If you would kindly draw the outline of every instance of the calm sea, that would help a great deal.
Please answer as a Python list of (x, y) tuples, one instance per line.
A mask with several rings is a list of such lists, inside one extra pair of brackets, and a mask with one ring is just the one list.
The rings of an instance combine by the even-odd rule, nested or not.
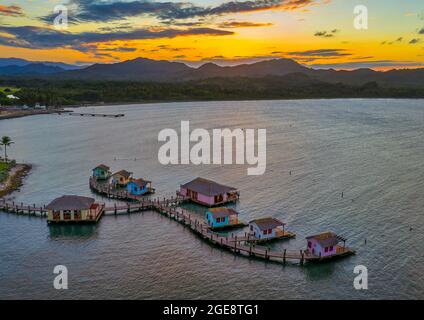
[[(125, 167), (137, 176), (152, 180), (160, 197), (173, 195), (180, 184), (200, 176), (238, 187), (242, 198), (236, 207), (244, 221), (263, 216), (275, 216), (286, 222), (289, 229), (297, 233), (297, 239), (272, 244), (277, 248), (301, 249), (305, 247), (305, 236), (329, 230), (348, 238), (347, 244), (357, 250), (357, 255), (341, 260), (319, 265), (282, 265), (239, 257), (208, 245), (180, 225), (153, 212), (115, 217), (104, 217), (97, 226), (47, 226), (45, 219), (0, 213), (0, 298), (81, 299), (120, 298), (143, 299), (297, 299), (424, 298), (424, 100), (308, 100), (302, 101), (198, 102), (113, 106), (78, 109), (82, 112), (125, 113), (126, 117), (113, 119), (46, 115), (0, 121), (0, 135), (10, 135), (15, 142), (10, 151), (10, 157), (33, 164), (34, 168), (20, 191), (13, 194), (14, 200), (28, 203), (43, 204), (64, 193), (94, 196), (88, 188), (88, 178), (93, 167), (99, 163), (109, 164), (114, 171)], [(180, 120), (190, 120), (191, 128), (267, 128), (267, 170), (263, 176), (246, 176), (247, 166), (238, 165), (218, 166), (163, 166), (157, 161), (158, 132), (165, 127), (179, 130)], [(67, 266), (69, 273), (69, 290), (53, 290), (53, 267), (60, 264)], [(357, 291), (353, 286), (355, 265), (366, 265), (369, 275), (369, 290)], [(203, 208), (193, 207), (200, 215)]]

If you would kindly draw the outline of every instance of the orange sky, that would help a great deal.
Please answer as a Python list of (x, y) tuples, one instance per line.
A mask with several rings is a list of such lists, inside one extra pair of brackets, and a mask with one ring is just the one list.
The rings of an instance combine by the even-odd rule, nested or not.
[[(58, 61), (70, 63), (89, 63), (98, 62), (107, 63), (142, 57), (183, 61), (195, 66), (207, 61), (213, 61), (219, 64), (235, 64), (277, 57), (289, 57), (309, 66), (318, 67), (350, 68), (369, 67), (384, 69), (410, 67), (421, 67), (424, 62), (424, 2), (420, 0), (399, 1), (391, 0), (365, 0), (361, 2), (368, 8), (368, 30), (358, 30), (354, 28), (354, 8), (358, 1), (344, 0), (287, 0), (236, 2), (212, 0), (192, 1), (190, 5), (174, 0), (170, 2), (150, 1), (147, 7), (145, 0), (73, 1), (73, 5), (67, 5), (70, 23), (65, 31), (54, 29), (53, 20), (57, 15), (53, 14), (54, 5), (64, 2), (57, 0), (37, 1), (5, 1), (0, 7), (0, 57), (17, 57), (37, 61)], [(186, 10), (189, 5), (192, 11)]]

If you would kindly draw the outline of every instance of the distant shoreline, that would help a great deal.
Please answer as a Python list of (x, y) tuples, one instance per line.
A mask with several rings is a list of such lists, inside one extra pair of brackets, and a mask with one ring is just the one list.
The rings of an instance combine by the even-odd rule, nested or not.
[(29, 116), (46, 114), (50, 114), (59, 112), (62, 110), (7, 110), (5, 111), (0, 111), (0, 120), (4, 120)]
[(349, 98), (345, 97), (330, 97), (321, 98), (316, 97), (312, 98), (278, 98), (272, 99), (268, 98), (260, 99), (256, 98), (248, 99), (225, 99), (193, 100), (154, 100), (134, 102), (115, 102), (74, 105), (64, 106), (60, 109), (48, 110), (30, 110), (8, 111), (4, 114), (0, 113), (0, 121), (3, 120), (18, 118), (37, 115), (53, 114), (57, 113), (72, 112), (68, 109), (74, 109), (96, 107), (128, 106), (133, 105), (155, 104), (184, 103), (190, 103), (197, 102), (201, 103), (210, 102), (232, 102), (273, 101), (299, 101), (303, 100), (307, 101), (314, 100), (423, 100), (424, 98), (416, 97), (412, 97), (408, 98), (404, 97), (379, 97), (375, 98), (365, 97), (353, 97)]

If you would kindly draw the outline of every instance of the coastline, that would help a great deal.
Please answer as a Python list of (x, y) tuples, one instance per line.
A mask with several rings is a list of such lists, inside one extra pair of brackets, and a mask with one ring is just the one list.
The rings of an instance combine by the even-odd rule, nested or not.
[(0, 183), (0, 198), (4, 197), (18, 190), (23, 184), (23, 180), (28, 174), (32, 168), (32, 165), (28, 164), (17, 164), (8, 172), (8, 176), (3, 183)]
[(18, 111), (11, 110), (7, 110), (4, 112), (0, 112), (0, 120), (4, 120), (29, 116), (35, 115), (39, 115), (55, 113), (59, 112), (63, 109), (59, 109), (57, 110), (30, 110), (24, 111), (20, 110)]

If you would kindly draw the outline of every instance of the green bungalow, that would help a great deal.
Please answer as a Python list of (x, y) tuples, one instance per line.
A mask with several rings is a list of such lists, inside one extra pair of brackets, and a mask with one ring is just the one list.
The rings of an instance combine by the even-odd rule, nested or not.
[(111, 176), (111, 172), (109, 167), (103, 164), (100, 164), (92, 170), (93, 172), (93, 177), (97, 179), (98, 180), (107, 180)]

